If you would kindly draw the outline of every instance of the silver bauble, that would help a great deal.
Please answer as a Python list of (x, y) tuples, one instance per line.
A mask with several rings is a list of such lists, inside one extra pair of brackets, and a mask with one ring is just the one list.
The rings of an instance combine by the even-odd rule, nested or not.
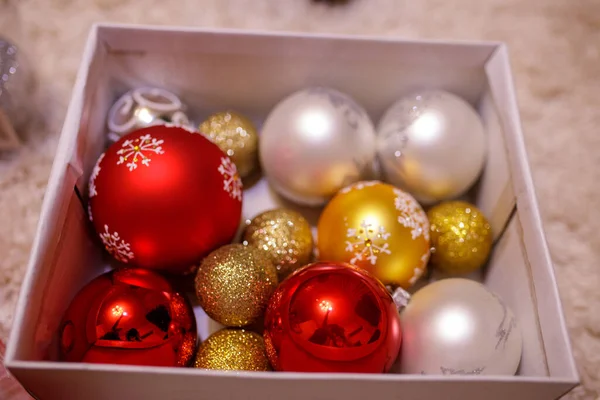
[(133, 131), (141, 128), (159, 124), (172, 124), (176, 126), (190, 127), (190, 120), (184, 112), (185, 106), (177, 96), (169, 91), (160, 88), (148, 87), (141, 87), (129, 91), (120, 97), (113, 105), (109, 111), (108, 119), (109, 139), (110, 142), (115, 142), (121, 137)]
[(313, 87), (294, 93), (277, 104), (268, 116), (263, 126), (259, 139), (259, 150), (261, 165), (264, 173), (273, 189), (285, 198), (301, 205), (314, 206), (323, 205), (340, 189), (352, 183), (373, 177), (376, 150), (374, 126), (365, 110), (350, 97), (334, 89), (319, 87)]
[(426, 286), (415, 293), (401, 314), (403, 333), (403, 340), (400, 367), (402, 373), (416, 374), (501, 375), (514, 375), (518, 369), (522, 350), (522, 338), (519, 325), (511, 310), (499, 298), (480, 283), (462, 278), (452, 278), (437, 281)]
[(486, 156), (486, 137), (481, 119), (471, 105), (456, 95), (440, 90), (431, 90), (414, 93), (404, 97), (394, 103), (384, 114), (377, 127), (377, 137), (378, 157), (387, 180), (391, 183), (409, 192), (423, 204), (432, 204), (439, 201), (455, 198), (463, 194), (475, 183), (483, 168)]

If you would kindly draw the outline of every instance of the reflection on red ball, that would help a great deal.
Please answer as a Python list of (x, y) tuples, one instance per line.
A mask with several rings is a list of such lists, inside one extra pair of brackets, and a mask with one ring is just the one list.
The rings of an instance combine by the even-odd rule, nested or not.
[(99, 158), (90, 178), (89, 187), (89, 216), (106, 249), (117, 261), (137, 267), (164, 270), (174, 273), (186, 272), (204, 256), (221, 245), (230, 243), (240, 223), (242, 204), (242, 185), (234, 163), (217, 146), (200, 134), (178, 127), (160, 125), (137, 130), (123, 137), (111, 146)]
[(74, 362), (104, 363), (155, 366), (187, 366), (192, 360), (196, 346), (197, 336), (195, 316), (188, 300), (174, 290), (166, 279), (149, 270), (124, 268), (106, 273), (94, 279), (81, 290), (72, 301), (62, 320), (59, 333), (60, 355), (62, 360)]
[(401, 331), (399, 314), (388, 291), (380, 282), (366, 271), (344, 263), (319, 262), (300, 269), (282, 282), (271, 298), (265, 314), (265, 328), (264, 337), (270, 362), (276, 370), (302, 372), (343, 372), (380, 373), (388, 371), (397, 358), (401, 343)]

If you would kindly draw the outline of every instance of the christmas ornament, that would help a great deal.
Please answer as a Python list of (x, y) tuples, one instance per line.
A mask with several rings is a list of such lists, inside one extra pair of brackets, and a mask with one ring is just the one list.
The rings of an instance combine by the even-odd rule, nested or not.
[(401, 314), (404, 337), (401, 354), (401, 372), (415, 374), (504, 375), (512, 375), (516, 373), (520, 361), (522, 346), (521, 332), (515, 316), (502, 300), (478, 282), (459, 278), (452, 278), (434, 282), (417, 291)]
[(476, 111), (464, 100), (453, 94), (438, 90), (413, 93), (398, 100), (387, 110), (378, 125), (378, 156), (383, 170), (389, 182), (406, 190), (422, 203), (427, 204), (456, 197), (464, 193), (474, 184), (484, 165), (486, 154), (486, 137), (482, 122)]
[(209, 254), (202, 262), (198, 269), (195, 281), (196, 293), (201, 306), (209, 317), (226, 326), (237, 327), (249, 325), (262, 316), (268, 300), (278, 284), (276, 269), (270, 260), (268, 256), (254, 248), (238, 244), (232, 244), (221, 247)]
[(397, 358), (402, 337), (399, 315), (389, 293), (377, 279), (362, 269), (343, 263), (320, 262), (301, 268), (284, 280), (270, 299), (265, 315), (265, 329), (264, 336), (268, 357), (274, 369), (281, 371), (312, 372), (347, 372), (380, 373), (388, 371)]
[(256, 129), (252, 122), (244, 116), (234, 112), (228, 111), (214, 114), (208, 117), (199, 127), (199, 131), (220, 147), (234, 162), (241, 177), (246, 177), (258, 166), (258, 137)]
[(106, 249), (117, 261), (140, 267), (164, 270), (174, 273), (183, 273), (212, 250), (231, 241), (237, 230), (241, 216), (242, 198), (242, 184), (234, 164), (218, 147), (203, 136), (178, 127), (163, 125), (140, 129), (125, 136), (110, 147), (99, 159), (92, 173), (89, 184), (89, 204), (90, 218)]
[(294, 93), (277, 104), (268, 116), (262, 129), (260, 141), (260, 159), (263, 170), (271, 185), (279, 194), (295, 203), (312, 206), (322, 205), (340, 189), (349, 184), (368, 177), (372, 174), (375, 155), (375, 135), (373, 126), (365, 110), (347, 95), (329, 88), (315, 87)]
[(262, 336), (254, 332), (241, 329), (223, 329), (214, 333), (205, 341), (199, 346), (194, 365), (197, 368), (217, 370), (270, 371), (271, 369), (265, 350), (265, 345)]
[(86, 285), (73, 299), (62, 320), (59, 332), (60, 354), (63, 361), (78, 362), (124, 364), (155, 366), (188, 366), (193, 358), (197, 340), (196, 323), (193, 311), (187, 299), (175, 291), (168, 281), (159, 275), (149, 270), (124, 268), (112, 271), (99, 276)]
[(184, 112), (186, 107), (177, 96), (171, 92), (160, 88), (150, 87), (141, 87), (129, 91), (120, 97), (113, 105), (109, 111), (108, 121), (109, 139), (111, 143), (117, 141), (123, 136), (140, 128), (156, 125), (171, 123), (175, 125), (190, 127), (190, 121)]
[(430, 263), (440, 270), (452, 274), (466, 274), (481, 268), (487, 260), (492, 246), (492, 233), (489, 223), (481, 211), (472, 204), (461, 201), (442, 202), (432, 208), (427, 212), (430, 223), (430, 233), (433, 250)]
[(413, 285), (425, 272), (430, 252), (429, 225), (426, 214), (414, 198), (407, 193), (390, 185), (377, 181), (363, 181), (341, 190), (327, 205), (319, 218), (317, 240), (319, 259), (347, 262), (365, 269), (372, 273), (386, 285), (400, 286), (406, 289)]
[(313, 239), (310, 224), (302, 215), (295, 211), (288, 209), (276, 209), (263, 212), (250, 221), (243, 233), (243, 243), (264, 252), (271, 260), (277, 269), (280, 280), (286, 277), (294, 270), (307, 264), (311, 261), (313, 249)]

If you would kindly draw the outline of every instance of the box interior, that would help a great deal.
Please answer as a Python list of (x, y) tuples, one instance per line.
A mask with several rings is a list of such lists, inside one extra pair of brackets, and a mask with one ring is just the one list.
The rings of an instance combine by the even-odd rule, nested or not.
[[(534, 274), (552, 274), (551, 268), (541, 260), (530, 260), (523, 238), (521, 214), (529, 212), (518, 207), (506, 135), (520, 135), (506, 121), (494, 87), (501, 83), (488, 67), (499, 47), (493, 44), (457, 44), (374, 41), (359, 39), (295, 37), (223, 33), (215, 41), (215, 34), (180, 31), (144, 30), (102, 27), (98, 30), (79, 106), (67, 121), (63, 135), (72, 136), (64, 140), (66, 163), (54, 167), (61, 175), (61, 184), (56, 187), (54, 208), (43, 213), (39, 235), (43, 235), (33, 266), (22, 314), (13, 333), (13, 360), (53, 362), (57, 359), (55, 340), (60, 319), (75, 293), (89, 281), (109, 268), (108, 257), (103, 253), (89, 224), (84, 207), (88, 178), (96, 159), (105, 148), (106, 118), (110, 106), (125, 91), (143, 85), (163, 87), (177, 93), (189, 107), (189, 115), (196, 125), (212, 112), (233, 109), (248, 115), (259, 127), (273, 106), (286, 95), (310, 85), (330, 86), (346, 92), (364, 106), (375, 123), (392, 101), (412, 90), (430, 88), (444, 89), (463, 97), (479, 110), (487, 130), (489, 157), (480, 181), (467, 197), (480, 207), (491, 221), (496, 241), (495, 249), (485, 270), (471, 277), (483, 282), (503, 298), (518, 318), (523, 334), (523, 353), (518, 375), (524, 377), (573, 377), (570, 353), (564, 337), (556, 339), (560, 348), (550, 348), (545, 341), (544, 332), (562, 332), (560, 319), (540, 318)], [(299, 209), (312, 223), (316, 223), (320, 210), (295, 207), (274, 194), (262, 178), (244, 192), (243, 219), (249, 219), (263, 210), (283, 206)], [(200, 339), (204, 339), (219, 327), (196, 306)], [(550, 366), (548, 352), (554, 352)], [(430, 280), (441, 278), (431, 274)]]

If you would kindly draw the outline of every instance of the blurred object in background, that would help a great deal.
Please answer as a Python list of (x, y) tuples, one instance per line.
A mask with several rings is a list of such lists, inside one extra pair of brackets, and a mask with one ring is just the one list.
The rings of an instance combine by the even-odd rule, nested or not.
[(315, 3), (323, 3), (331, 5), (339, 5), (346, 4), (350, 2), (350, 0), (311, 0)]
[(0, 399), (5, 400), (32, 400), (32, 398), (25, 389), (23, 389), (19, 383), (13, 377), (9, 375), (4, 366), (5, 344), (0, 340)]
[(11, 119), (11, 114), (15, 114), (14, 106), (9, 93), (9, 85), (12, 86), (12, 77), (16, 72), (19, 66), (16, 60), (16, 47), (6, 40), (0, 37), (0, 149), (12, 149), (18, 147), (20, 142), (12, 125)]
[(0, 150), (10, 150), (16, 148), (20, 145), (20, 140), (17, 132), (23, 129), (28, 119), (28, 114), (26, 104), (26, 100), (28, 89), (27, 72), (23, 65), (22, 58), (17, 46), (5, 38), (0, 36)]
[(30, 137), (34, 132), (38, 137), (40, 132), (44, 131), (44, 125), (33, 95), (36, 87), (33, 71), (30, 64), (27, 60), (25, 49), (19, 45), (23, 42), (23, 23), (17, 1), (6, 1), (0, 0), (0, 152), (8, 150), (15, 150), (22, 144), (29, 141)]

